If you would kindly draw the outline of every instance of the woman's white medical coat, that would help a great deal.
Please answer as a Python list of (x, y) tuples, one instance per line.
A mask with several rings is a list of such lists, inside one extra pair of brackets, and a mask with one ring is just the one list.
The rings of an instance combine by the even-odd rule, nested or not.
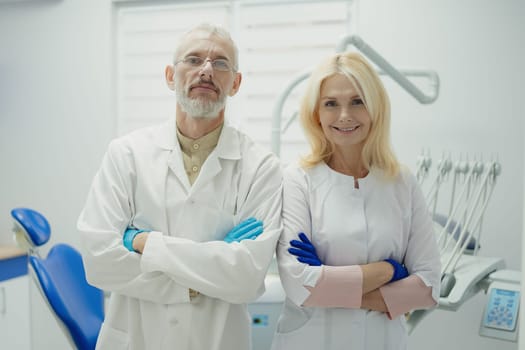
[(330, 350), (349, 349), (370, 350), (405, 349), (407, 337), (404, 315), (391, 320), (384, 313), (358, 309), (300, 307), (311, 293), (304, 286), (315, 286), (322, 267), (310, 266), (301, 263), (287, 251), (290, 239), (297, 239), (298, 232), (304, 232), (311, 240), (324, 264), (334, 266), (360, 265), (392, 258), (405, 264), (410, 274), (417, 274), (427, 286), (431, 286), (433, 299), (437, 302), (439, 297), (440, 260), (429, 212), (415, 178), (406, 170), (402, 170), (397, 179), (386, 181), (379, 169), (372, 169), (366, 178), (359, 179), (359, 189), (354, 189), (354, 178), (334, 171), (324, 163), (306, 171), (296, 166), (285, 172), (283, 203), (283, 220), (284, 230), (278, 245), (279, 272), (287, 296), (272, 349)]
[[(282, 174), (279, 163), (270, 153), (255, 146), (247, 137), (230, 127), (224, 126), (216, 148), (208, 157), (193, 186), (188, 183), (173, 120), (168, 123), (134, 132), (111, 143), (92, 185), (87, 201), (78, 221), (78, 227), (82, 235), (84, 259), (88, 281), (99, 288), (112, 292), (104, 322), (98, 340), (97, 349), (140, 349), (245, 350), (250, 348), (251, 321), (244, 303), (255, 300), (264, 290), (264, 277), (272, 257), (281, 228)], [(228, 244), (221, 240), (232, 227), (248, 217), (254, 217), (264, 222), (264, 233), (256, 239)], [(142, 255), (127, 251), (122, 245), (122, 234), (129, 225), (151, 232)], [(199, 291), (201, 295), (190, 301), (189, 288)]]

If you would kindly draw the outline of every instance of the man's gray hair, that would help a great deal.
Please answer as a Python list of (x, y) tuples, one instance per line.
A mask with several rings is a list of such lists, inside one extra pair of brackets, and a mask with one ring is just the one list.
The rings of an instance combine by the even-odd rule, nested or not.
[(209, 33), (211, 35), (216, 35), (230, 41), (232, 45), (234, 51), (233, 64), (234, 71), (238, 71), (238, 50), (237, 46), (233, 40), (228, 30), (220, 26), (208, 23), (202, 23), (186, 31), (179, 39), (179, 43), (175, 52), (174, 61), (180, 60), (179, 55), (180, 44), (186, 36), (193, 32), (200, 31)]

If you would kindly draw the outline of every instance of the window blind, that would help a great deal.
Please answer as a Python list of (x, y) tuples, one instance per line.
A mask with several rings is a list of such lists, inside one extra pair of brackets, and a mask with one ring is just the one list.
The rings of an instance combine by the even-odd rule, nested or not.
[[(226, 115), (229, 122), (244, 131), (257, 142), (271, 150), (271, 135), (272, 113), (278, 97), (287, 83), (297, 74), (311, 68), (323, 58), (334, 52), (338, 39), (355, 29), (351, 19), (356, 7), (355, 1), (268, 1), (239, 0), (223, 2), (178, 2), (171, 5), (151, 6), (128, 4), (117, 9), (116, 24), (116, 44), (117, 134), (122, 135), (140, 127), (160, 123), (175, 114), (175, 95), (165, 84), (164, 72), (165, 66), (172, 63), (177, 40), (183, 32), (201, 22), (208, 22), (220, 25), (228, 29), (239, 47), (239, 70), (244, 75), (239, 93), (228, 101)], [(295, 122), (281, 137), (281, 159), (285, 162), (294, 160), (308, 149), (299, 123)], [(287, 118), (297, 110), (304, 83), (302, 83), (287, 100), (283, 115)]]

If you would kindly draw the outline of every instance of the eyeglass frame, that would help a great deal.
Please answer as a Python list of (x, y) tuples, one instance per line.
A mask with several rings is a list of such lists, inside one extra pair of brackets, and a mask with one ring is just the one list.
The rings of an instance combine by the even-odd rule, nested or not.
[[(237, 72), (236, 68), (232, 66), (234, 65), (226, 58), (222, 58), (210, 59), (209, 57), (205, 58), (195, 55), (189, 55), (179, 60), (174, 62), (174, 66), (175, 65), (182, 62), (193, 68), (202, 68), (208, 62), (210, 62), (213, 70), (221, 72), (233, 72), (233, 73)], [(216, 61), (225, 62), (228, 67), (228, 69), (227, 70), (217, 69), (214, 65)], [(194, 65), (188, 62), (188, 59), (198, 59), (202, 61), (203, 62), (197, 65)]]

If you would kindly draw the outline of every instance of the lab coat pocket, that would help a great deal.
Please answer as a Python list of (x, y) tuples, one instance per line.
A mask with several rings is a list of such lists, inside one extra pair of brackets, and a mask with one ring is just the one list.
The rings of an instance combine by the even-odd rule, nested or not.
[(408, 336), (405, 316), (402, 315), (395, 319), (387, 321), (386, 333), (385, 337), (388, 341), (388, 348), (385, 344), (385, 348), (395, 350), (399, 350), (406, 349), (408, 341)]
[[(324, 335), (322, 333), (324, 329), (324, 314), (315, 309), (310, 309), (298, 308), (293, 305), (286, 303), (284, 311), (278, 324), (272, 347), (272, 350), (282, 350), (300, 348), (304, 350), (309, 349), (323, 349), (323, 343)], [(294, 308), (293, 312), (290, 308)], [(288, 307), (288, 313), (286, 309)]]
[(128, 350), (129, 348), (129, 337), (127, 333), (123, 331), (116, 329), (112, 327), (107, 323), (103, 323), (97, 340), (97, 344), (96, 349)]
[(393, 320), (388, 319), (384, 313), (372, 311), (367, 314), (367, 319), (366, 328), (370, 330), (376, 330), (373, 332), (368, 332), (366, 342), (368, 350), (369, 349), (399, 350), (406, 349), (407, 345), (407, 334), (403, 315)]

